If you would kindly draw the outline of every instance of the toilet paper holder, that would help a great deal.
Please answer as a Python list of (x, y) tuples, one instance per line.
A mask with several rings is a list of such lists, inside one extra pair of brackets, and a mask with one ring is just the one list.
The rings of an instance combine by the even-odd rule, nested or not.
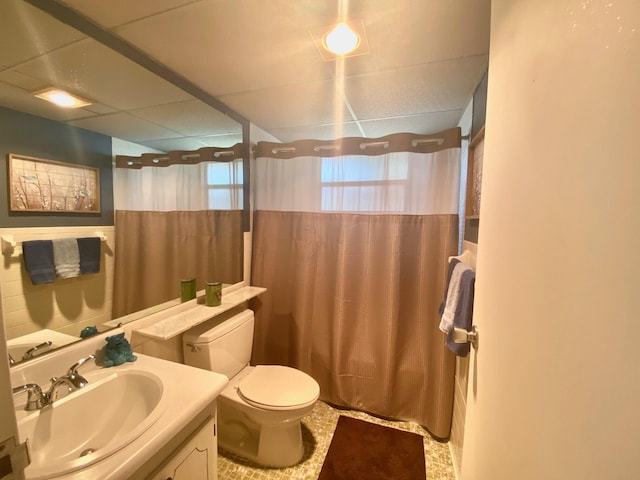
[(477, 328), (474, 324), (469, 332), (468, 330), (462, 328), (454, 327), (453, 336), (453, 342), (458, 344), (463, 343), (471, 343), (474, 349), (477, 349), (478, 345), (478, 332)]

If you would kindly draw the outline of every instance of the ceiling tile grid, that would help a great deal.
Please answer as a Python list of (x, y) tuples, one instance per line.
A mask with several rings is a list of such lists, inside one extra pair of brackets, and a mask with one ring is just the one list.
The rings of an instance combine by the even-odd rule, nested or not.
[(296, 126), (284, 128), (273, 128), (268, 131), (282, 142), (290, 142), (302, 139), (331, 140), (344, 137), (359, 137), (363, 136), (362, 132), (356, 122), (340, 123), (323, 125), (301, 126)]
[[(282, 141), (304, 138), (331, 139), (337, 135), (377, 137), (400, 131), (427, 133), (455, 126), (487, 66), (491, 0), (296, 0), (109, 0), (63, 0), (59, 1), (127, 41)], [(22, 0), (4, 0), (0, 6), (0, 64), (11, 68), (0, 72), (0, 104), (51, 118), (74, 120), (74, 124), (133, 141), (165, 143), (185, 138), (184, 144), (220, 140), (227, 134), (237, 135), (239, 125), (162, 79), (45, 14)], [(331, 25), (342, 16), (362, 24), (366, 30), (369, 53), (340, 60), (324, 61), (311, 34)], [(60, 85), (97, 103), (73, 113), (61, 113), (28, 96), (30, 92), (47, 84)]]
[(185, 101), (170, 103), (139, 109), (130, 110), (130, 113), (138, 117), (167, 127), (183, 136), (200, 136), (231, 133), (241, 131), (241, 125), (220, 112), (214, 110), (202, 102), (193, 99)]
[(486, 56), (476, 56), (455, 60), (438, 62), (384, 72), (377, 74), (352, 77), (345, 80), (345, 89), (346, 95), (358, 119), (370, 119), (422, 113), (462, 109), (468, 101), (472, 92), (484, 73), (487, 61)]
[(0, 64), (6, 67), (13, 67), (38, 56), (79, 40), (86, 36), (55, 20), (26, 2), (3, 0), (0, 18), (0, 44), (5, 47), (0, 49)]
[(359, 122), (364, 132), (366, 137), (374, 138), (386, 136), (389, 131), (398, 132), (408, 132), (418, 134), (428, 134), (437, 132), (448, 129), (457, 124), (463, 112), (462, 110), (451, 110), (444, 112), (428, 113), (387, 118), (381, 118), (369, 120), (363, 120)]
[(239, 1), (203, 2), (138, 21), (115, 30), (120, 35), (174, 70), (179, 72), (210, 93), (215, 96), (261, 89), (266, 87), (317, 81), (330, 77), (305, 26), (299, 22), (295, 13), (294, 2)]
[(265, 129), (283, 127), (335, 123), (337, 119), (344, 121), (354, 121), (344, 104), (340, 84), (332, 81), (317, 82), (297, 84), (235, 94), (219, 97), (223, 102), (232, 108), (240, 112), (251, 112), (251, 121)]
[(141, 143), (146, 140), (178, 137), (182, 136), (177, 132), (173, 131), (151, 122), (147, 121), (125, 112), (120, 112), (116, 113), (67, 122), (72, 125), (126, 140)]

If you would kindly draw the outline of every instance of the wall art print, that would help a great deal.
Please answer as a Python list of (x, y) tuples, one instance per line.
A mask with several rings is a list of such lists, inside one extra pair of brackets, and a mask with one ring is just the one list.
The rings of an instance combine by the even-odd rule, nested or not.
[(13, 212), (49, 212), (72, 213), (100, 213), (99, 169), (91, 167), (9, 153), (8, 158), (8, 176), (9, 210)]

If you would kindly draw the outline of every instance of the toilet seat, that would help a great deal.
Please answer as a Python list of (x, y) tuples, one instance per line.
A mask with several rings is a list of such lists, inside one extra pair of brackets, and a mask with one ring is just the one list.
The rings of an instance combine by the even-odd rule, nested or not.
[(240, 397), (250, 405), (260, 408), (274, 410), (283, 410), (297, 408), (315, 402), (319, 396), (319, 385), (314, 379), (305, 373), (290, 367), (275, 365), (258, 365), (245, 377), (238, 383), (237, 390)]

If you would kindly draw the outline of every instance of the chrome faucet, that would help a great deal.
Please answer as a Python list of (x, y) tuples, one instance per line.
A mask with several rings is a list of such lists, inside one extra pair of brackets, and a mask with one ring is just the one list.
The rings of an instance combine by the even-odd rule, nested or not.
[(81, 359), (68, 369), (66, 376), (56, 377), (51, 378), (51, 384), (48, 392), (43, 392), (40, 386), (36, 384), (27, 384), (13, 388), (13, 394), (17, 394), (27, 392), (28, 394), (25, 410), (30, 411), (41, 409), (57, 400), (66, 396), (76, 390), (83, 388), (88, 382), (85, 378), (78, 373), (77, 369), (87, 361), (96, 357), (92, 354), (87, 357)]
[(52, 345), (51, 341), (48, 340), (44, 342), (29, 349), (23, 354), (22, 359), (23, 360), (25, 360), (33, 358), (37, 352)]
[[(33, 358), (37, 352), (52, 345), (52, 341), (46, 341), (29, 349), (22, 356), (21, 360), (27, 360)], [(8, 358), (10, 366), (14, 365), (18, 362), (13, 358), (11, 354), (8, 354)]]

